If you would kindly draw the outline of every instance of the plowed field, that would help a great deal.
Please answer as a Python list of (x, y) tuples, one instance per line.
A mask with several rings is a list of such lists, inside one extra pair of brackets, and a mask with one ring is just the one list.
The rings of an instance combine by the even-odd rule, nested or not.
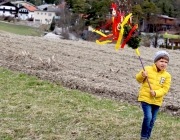
[[(129, 103), (133, 105), (140, 105), (137, 101), (138, 93), (140, 85), (136, 82), (135, 77), (136, 73), (141, 69), (142, 69), (141, 64), (133, 49), (126, 47), (117, 51), (114, 48), (114, 44), (103, 45), (101, 46), (93, 42), (83, 41), (77, 41), (57, 39), (49, 39), (41, 37), (20, 36), (20, 35), (11, 34), (4, 32), (0, 32), (0, 67), (7, 68), (11, 70), (30, 75), (36, 76), (41, 79), (61, 83), (68, 88), (77, 89), (102, 97)], [(167, 70), (172, 74), (172, 83), (170, 91), (164, 99), (164, 102), (161, 111), (180, 116), (180, 59), (180, 50), (167, 50), (170, 55), (170, 62)], [(158, 49), (140, 46), (139, 49), (144, 65), (152, 65), (154, 54)]]

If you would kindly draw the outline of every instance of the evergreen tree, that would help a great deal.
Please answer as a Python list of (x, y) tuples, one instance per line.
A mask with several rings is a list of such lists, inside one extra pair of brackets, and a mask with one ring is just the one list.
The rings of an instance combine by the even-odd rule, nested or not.
[(55, 28), (55, 18), (54, 16), (50, 26), (50, 31), (53, 31)]
[(142, 19), (144, 19), (143, 14), (143, 12), (141, 6), (138, 4), (132, 6), (133, 20), (134, 23), (140, 23), (138, 22)]
[(71, 10), (75, 13), (77, 13), (81, 14), (85, 13), (86, 9), (88, 9), (88, 2), (87, 4), (85, 0), (76, 0), (76, 3), (73, 4), (73, 10)]
[(91, 6), (91, 7), (87, 13), (89, 14), (88, 21), (86, 21), (94, 27), (99, 27), (103, 25), (107, 22), (108, 15), (110, 15), (110, 11), (111, 1), (109, 0), (105, 0), (95, 1), (96, 0), (92, 1)]
[(171, 17), (173, 16), (172, 9), (170, 7), (169, 10), (168, 16)]
[(163, 15), (167, 15), (167, 13), (168, 13), (166, 9), (166, 5), (164, 1), (163, 3), (162, 8), (162, 13)]

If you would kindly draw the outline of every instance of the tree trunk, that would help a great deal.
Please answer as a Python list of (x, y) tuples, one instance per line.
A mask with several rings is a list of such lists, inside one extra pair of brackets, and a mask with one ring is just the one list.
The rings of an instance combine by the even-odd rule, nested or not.
[(157, 44), (158, 38), (158, 33), (156, 33), (155, 38), (154, 47), (157, 48), (157, 46), (158, 42)]

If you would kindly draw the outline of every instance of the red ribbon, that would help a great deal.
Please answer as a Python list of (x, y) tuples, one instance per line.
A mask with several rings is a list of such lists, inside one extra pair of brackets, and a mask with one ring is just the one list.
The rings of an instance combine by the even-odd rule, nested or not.
[(128, 42), (131, 37), (133, 32), (138, 28), (138, 24), (135, 24), (131, 30), (130, 31), (127, 37), (123, 42), (121, 46), (121, 48), (124, 48), (125, 44)]

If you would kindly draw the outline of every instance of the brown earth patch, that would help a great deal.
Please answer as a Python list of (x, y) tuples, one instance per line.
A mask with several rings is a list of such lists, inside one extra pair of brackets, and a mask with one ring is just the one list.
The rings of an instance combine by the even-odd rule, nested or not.
[[(36, 76), (41, 79), (53, 82), (61, 83), (67, 87), (80, 90), (103, 97), (123, 102), (127, 102), (133, 105), (140, 105), (137, 101), (138, 92), (140, 85), (136, 82), (135, 77), (136, 73), (142, 68), (140, 62), (133, 49), (127, 47), (116, 52), (113, 44), (104, 45), (100, 46), (93, 42), (65, 40), (57, 39), (49, 39), (41, 37), (19, 36), (21, 35), (8, 34), (4, 32), (1, 32), (0, 37), (0, 67), (7, 68), (13, 71), (16, 71), (21, 73), (25, 73), (29, 75)], [(172, 84), (169, 92), (165, 98), (161, 111), (167, 112), (173, 115), (180, 116), (180, 90), (179, 86), (180, 80), (180, 70), (179, 72), (180, 65), (179, 58), (180, 50), (167, 50), (171, 56), (169, 65), (167, 69), (172, 74)], [(160, 49), (150, 48), (142, 46), (139, 48), (144, 65), (152, 65), (154, 53)]]

